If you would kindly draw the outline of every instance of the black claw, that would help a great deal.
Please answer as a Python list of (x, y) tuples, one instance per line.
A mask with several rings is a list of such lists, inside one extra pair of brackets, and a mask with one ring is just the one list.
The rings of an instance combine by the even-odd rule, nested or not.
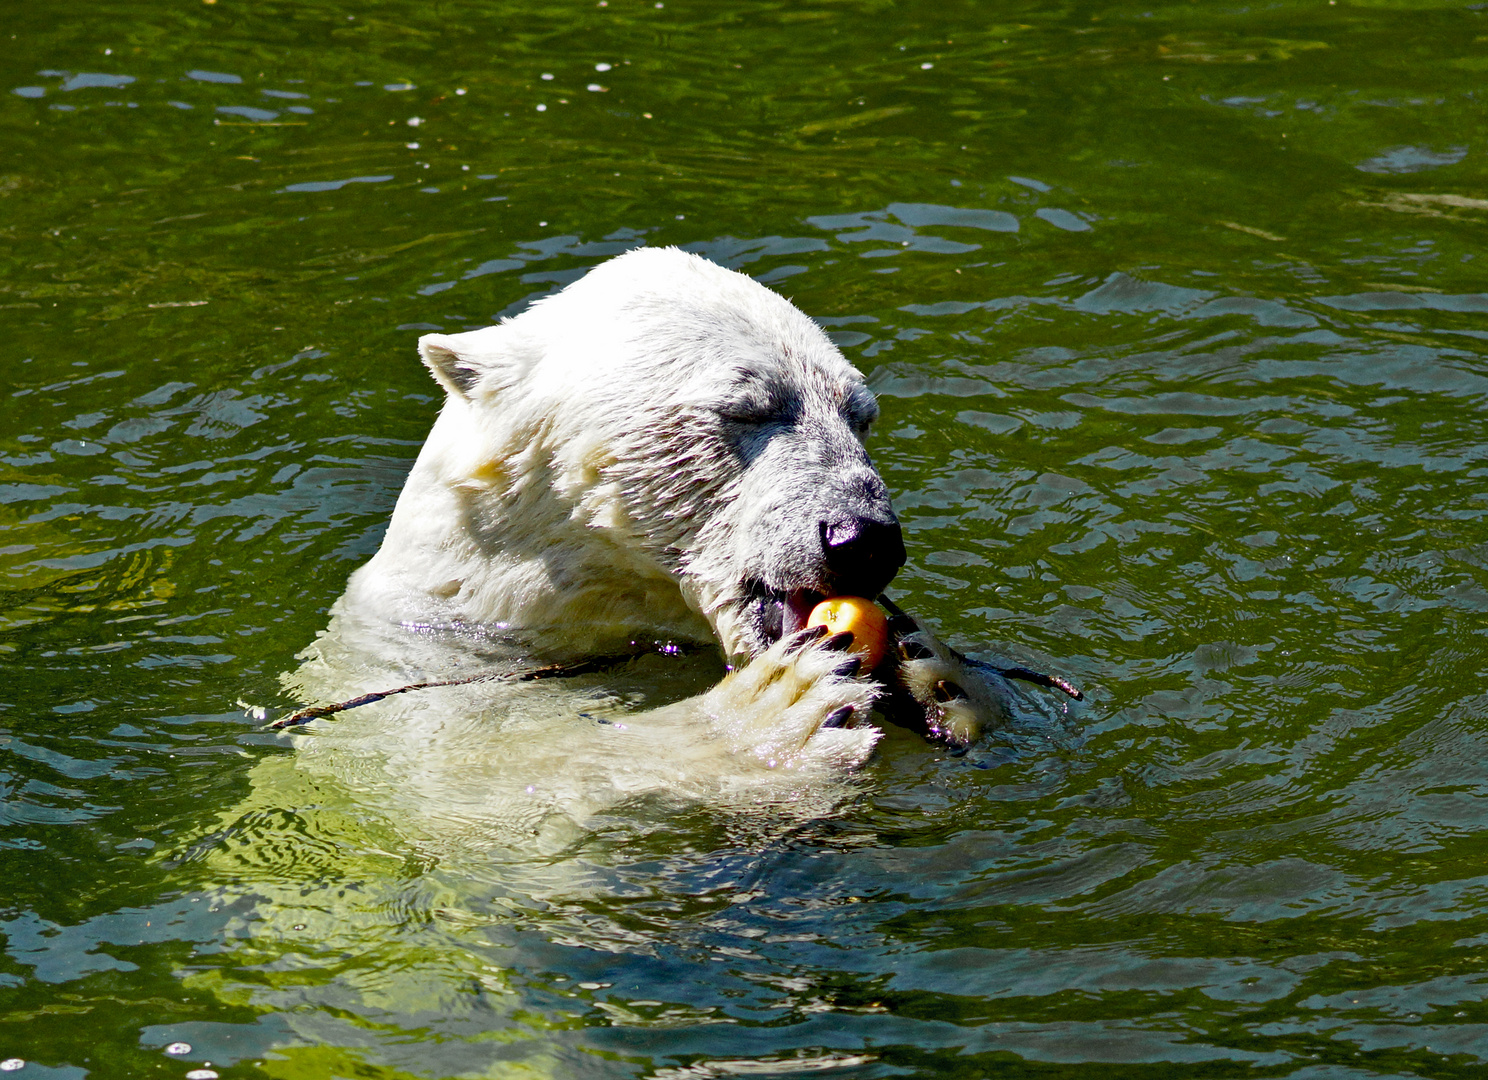
[(898, 636), (917, 633), (920, 628), (914, 619), (907, 615), (901, 614), (891, 617), (888, 621), (888, 626), (891, 632)]
[(792, 655), (808, 644), (812, 643), (826, 634), (827, 628), (823, 623), (798, 632), (788, 641), (783, 651), (785, 655)]
[(934, 652), (922, 643), (914, 641), (900, 641), (899, 650), (901, 657), (905, 660), (912, 661), (928, 659), (934, 657)]
[(831, 651), (846, 651), (855, 639), (850, 631), (844, 631), (826, 638), (821, 643), (822, 648)]
[(862, 656), (854, 656), (836, 667), (834, 670), (835, 675), (843, 677), (852, 677), (858, 674), (862, 665)]
[(843, 728), (852, 717), (854, 711), (852, 706), (844, 706), (831, 713), (820, 726), (824, 728)]
[(937, 701), (943, 703), (966, 698), (966, 691), (959, 685), (949, 680), (943, 680), (936, 683), (934, 689), (934, 695)]

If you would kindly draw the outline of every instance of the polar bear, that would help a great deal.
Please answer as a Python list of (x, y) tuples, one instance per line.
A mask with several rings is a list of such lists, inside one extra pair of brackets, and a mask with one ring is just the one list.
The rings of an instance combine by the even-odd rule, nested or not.
[[(355, 573), (297, 679), (298, 693), (325, 701), (407, 681), (456, 682), (474, 673), (492, 678), (455, 702), (431, 689), (412, 696), (368, 736), (381, 755), (402, 754), (402, 772), (445, 790), (468, 782), (478, 802), (500, 768), (473, 769), (476, 758), (510, 760), (516, 730), (525, 754), (517, 778), (562, 776), (569, 803), (590, 798), (583, 789), (613, 789), (600, 803), (652, 785), (736, 785), (742, 776), (842, 771), (863, 763), (881, 734), (868, 717), (885, 689), (926, 728), (963, 742), (1002, 708), (1002, 677), (968, 664), (901, 613), (894, 621), (895, 646), (879, 673), (862, 671), (844, 636), (802, 630), (809, 610), (826, 595), (878, 596), (906, 559), (899, 521), (863, 443), (879, 409), (863, 378), (815, 323), (782, 297), (744, 275), (675, 248), (640, 248), (613, 259), (513, 319), (468, 333), (424, 335), (418, 351), (447, 399), (406, 481), (380, 550)], [(653, 709), (627, 709), (606, 686), (617, 680), (586, 661), (672, 650), (697, 642), (719, 643), (731, 669), (714, 687)], [(532, 671), (589, 672), (589, 679), (531, 680)], [(487, 750), (450, 750), (456, 730)], [(437, 740), (454, 759), (431, 766)]]
[(347, 604), (395, 621), (522, 628), (537, 655), (568, 655), (612, 648), (639, 635), (717, 638), (731, 657), (752, 656), (802, 626), (812, 603), (831, 593), (877, 596), (905, 559), (899, 523), (862, 442), (878, 411), (874, 396), (820, 328), (785, 299), (743, 275), (674, 248), (639, 249), (604, 263), (574, 284), (503, 324), (457, 335), (430, 334), (420, 340), (420, 354), (448, 398), (405, 485), (380, 551), (349, 583)]

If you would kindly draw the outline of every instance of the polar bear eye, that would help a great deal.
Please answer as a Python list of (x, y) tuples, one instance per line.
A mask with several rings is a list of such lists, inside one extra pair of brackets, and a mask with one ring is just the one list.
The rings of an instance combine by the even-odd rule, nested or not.
[(760, 426), (775, 418), (767, 409), (747, 403), (730, 403), (719, 407), (716, 411), (718, 416), (728, 423), (745, 426)]
[(857, 388), (847, 394), (841, 407), (842, 416), (848, 424), (861, 438), (879, 417), (879, 409), (875, 398), (866, 389)]
[(759, 427), (781, 423), (789, 423), (795, 416), (798, 408), (788, 400), (778, 400), (772, 395), (762, 393), (749, 395), (722, 403), (716, 407), (717, 415), (726, 422), (740, 426)]

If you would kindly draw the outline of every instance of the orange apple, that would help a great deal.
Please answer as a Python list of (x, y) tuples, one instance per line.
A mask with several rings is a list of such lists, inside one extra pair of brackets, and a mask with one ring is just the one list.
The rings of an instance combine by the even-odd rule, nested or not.
[(865, 671), (876, 668), (885, 654), (888, 638), (887, 617), (871, 600), (854, 596), (839, 596), (826, 599), (814, 607), (805, 623), (808, 628), (824, 624), (831, 635), (846, 631), (852, 633), (853, 640), (849, 648), (863, 655)]

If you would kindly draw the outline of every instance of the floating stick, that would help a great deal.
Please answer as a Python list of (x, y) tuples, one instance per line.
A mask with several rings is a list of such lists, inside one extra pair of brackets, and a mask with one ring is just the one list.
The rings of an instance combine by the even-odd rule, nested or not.
[[(303, 725), (311, 721), (382, 700), (388, 697), (416, 690), (463, 685), (486, 681), (505, 682), (521, 682), (549, 678), (569, 678), (598, 671), (635, 658), (646, 653), (636, 652), (609, 655), (569, 664), (557, 664), (514, 671), (478, 675), (460, 679), (417, 683), (366, 694), (333, 704), (304, 708), (279, 719), (267, 726), (272, 730), (280, 730)], [(668, 646), (670, 651), (692, 651), (681, 646)]]

